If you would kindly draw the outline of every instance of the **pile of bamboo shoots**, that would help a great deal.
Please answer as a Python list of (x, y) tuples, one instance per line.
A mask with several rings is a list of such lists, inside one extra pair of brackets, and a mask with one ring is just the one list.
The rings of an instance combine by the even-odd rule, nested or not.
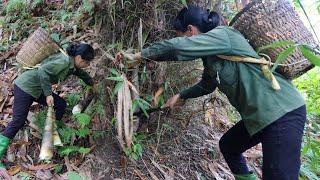
[(130, 88), (135, 92), (137, 92), (137, 91), (134, 87), (127, 79), (125, 75), (123, 73), (122, 77), (124, 82), (122, 87), (118, 92), (117, 96), (118, 94), (117, 101), (118, 99), (117, 110), (117, 134), (118, 132), (117, 138), (119, 142), (122, 149), (126, 147), (130, 148), (132, 144), (133, 140), (133, 130), (134, 128), (133, 119), (132, 102)]
[(41, 161), (42, 160), (49, 161), (52, 159), (53, 155), (53, 146), (63, 146), (61, 140), (57, 131), (57, 128), (55, 120), (55, 115), (54, 108), (51, 106), (48, 107), (47, 115), (43, 132), (42, 139), (42, 143), (39, 157)]

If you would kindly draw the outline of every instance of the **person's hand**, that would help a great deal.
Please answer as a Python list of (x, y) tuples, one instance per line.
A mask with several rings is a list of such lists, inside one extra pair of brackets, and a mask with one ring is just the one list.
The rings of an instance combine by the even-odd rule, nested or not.
[(141, 60), (141, 53), (134, 53), (136, 54), (122, 52), (118, 52), (116, 55), (116, 63), (119, 64), (123, 62), (125, 58), (130, 60), (131, 61), (136, 61), (140, 62)]
[(3, 167), (1, 167), (0, 170), (0, 179), (7, 180), (11, 180), (12, 179), (7, 170)]
[(168, 100), (167, 100), (166, 104), (161, 107), (164, 108), (170, 107), (172, 109), (176, 106), (180, 106), (184, 104), (184, 100), (180, 98), (180, 94), (177, 94), (175, 95)]
[(52, 95), (46, 97), (46, 102), (48, 106), (54, 106), (54, 99)]

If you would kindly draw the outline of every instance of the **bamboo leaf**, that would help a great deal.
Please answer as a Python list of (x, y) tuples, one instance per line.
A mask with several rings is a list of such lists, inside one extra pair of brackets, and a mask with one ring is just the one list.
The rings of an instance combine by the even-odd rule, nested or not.
[(123, 86), (124, 82), (123, 81), (118, 83), (117, 83), (113, 90), (113, 93), (114, 95), (118, 93), (118, 92)]
[(148, 116), (149, 118), (148, 112), (147, 114), (146, 108), (143, 103), (142, 103), (139, 101), (137, 101), (138, 104), (141, 109), (147, 118)]
[(299, 47), (303, 55), (304, 56), (313, 64), (317, 66), (320, 66), (320, 56), (319, 56), (315, 54), (310, 50), (309, 49), (307, 46), (303, 45), (299, 46)]
[(306, 167), (304, 164), (302, 167), (301, 165), (300, 173), (308, 178), (308, 179), (313, 180), (318, 180), (320, 179), (316, 174), (311, 171), (309, 167)]
[(259, 48), (258, 47), (258, 52), (260, 52), (267, 49), (274, 48), (283, 47), (281, 46), (295, 45), (295, 42), (287, 40), (283, 40), (285, 41), (277, 41), (273, 43), (263, 46)]
[(148, 108), (152, 106), (148, 103), (148, 102), (143, 99), (139, 98), (139, 100), (143, 105), (145, 109), (150, 109)]
[(274, 72), (274, 71), (280, 63), (284, 61), (292, 52), (293, 54), (293, 52), (296, 48), (296, 46), (292, 46), (286, 49), (278, 55), (278, 56), (275, 63), (272, 68), (271, 71)]
[(121, 76), (121, 75), (116, 69), (112, 68), (110, 69), (109, 69), (112, 74), (116, 76)]
[(106, 78), (109, 80), (116, 81), (123, 81), (123, 78), (120, 76), (116, 76), (118, 77), (110, 77)]
[(132, 112), (135, 112), (138, 106), (137, 100), (134, 100), (132, 103)]

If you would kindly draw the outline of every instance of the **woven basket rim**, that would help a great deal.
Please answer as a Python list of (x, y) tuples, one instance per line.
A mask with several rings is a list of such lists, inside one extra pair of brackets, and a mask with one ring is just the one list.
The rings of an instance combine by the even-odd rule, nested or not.
[(254, 0), (248, 4), (239, 12), (234, 16), (236, 17), (233, 17), (229, 24), (229, 26), (232, 26), (238, 19), (240, 17), (249, 10), (250, 10), (252, 6), (253, 6), (257, 3), (262, 2), (262, 0)]

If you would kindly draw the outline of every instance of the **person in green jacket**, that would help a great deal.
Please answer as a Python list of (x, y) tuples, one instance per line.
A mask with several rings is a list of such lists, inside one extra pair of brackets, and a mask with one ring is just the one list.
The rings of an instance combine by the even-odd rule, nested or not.
[(230, 169), (237, 180), (248, 179), (256, 179), (255, 173), (250, 171), (242, 154), (247, 150), (261, 142), (262, 144), (263, 158), (263, 179), (286, 180), (298, 180), (300, 165), (300, 154), (303, 132), (306, 119), (306, 113), (305, 102), (298, 90), (286, 79), (280, 74), (276, 72), (272, 73), (282, 88), (279, 90), (275, 90), (268, 79), (263, 76), (260, 65), (248, 63), (229, 61), (218, 57), (218, 55), (260, 58), (241, 33), (231, 27), (222, 26), (221, 16), (217, 13), (204, 10), (198, 6), (190, 5), (181, 10), (175, 20), (174, 27), (179, 37), (174, 38), (155, 43), (138, 53), (132, 54), (117, 53), (116, 60), (121, 61), (125, 57), (138, 61), (188, 61), (202, 58), (204, 69), (201, 81), (192, 87), (184, 90), (167, 101), (166, 106), (174, 107), (178, 101), (201, 96), (211, 93), (218, 87), (228, 98), (230, 102), (239, 112), (242, 119), (237, 123), (222, 136), (219, 142), (220, 149)]
[[(89, 44), (73, 44), (66, 49), (68, 55), (61, 53), (57, 53), (46, 58), (41, 64), (39, 68), (27, 71), (18, 76), (18, 77), (14, 82), (14, 93), (13, 116), (12, 120), (0, 135), (0, 158), (2, 158), (9, 144), (10, 140), (14, 138), (16, 134), (24, 125), (28, 115), (29, 109), (33, 102), (37, 102), (40, 104), (48, 106), (54, 106), (56, 118), (57, 120), (61, 120), (67, 105), (66, 101), (57, 94), (52, 92), (52, 85), (65, 80), (68, 76), (73, 75), (77, 76), (83, 80), (88, 86), (93, 86), (94, 82), (90, 75), (82, 69), (88, 67), (94, 58), (94, 50)], [(4, 177), (8, 177), (6, 173), (4, 165), (0, 162), (0, 176)]]

